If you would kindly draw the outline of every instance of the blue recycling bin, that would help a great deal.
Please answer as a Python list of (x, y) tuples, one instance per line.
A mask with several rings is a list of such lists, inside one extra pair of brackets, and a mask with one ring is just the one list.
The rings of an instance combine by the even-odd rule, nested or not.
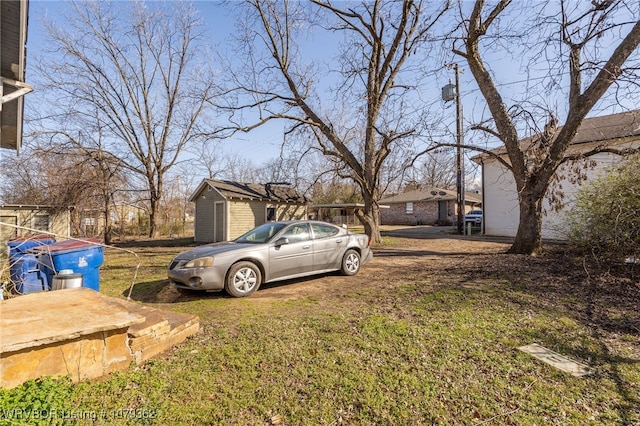
[(50, 282), (47, 275), (40, 267), (37, 257), (30, 252), (31, 249), (55, 243), (56, 240), (46, 235), (39, 235), (35, 236), (15, 238), (7, 242), (9, 250), (10, 280), (14, 283), (16, 291), (21, 294), (31, 293), (48, 290), (50, 286)]
[(70, 240), (32, 249), (35, 253), (47, 277), (49, 283), (53, 283), (53, 276), (63, 270), (82, 275), (82, 287), (90, 288), (99, 292), (100, 276), (100, 268), (104, 260), (103, 247), (95, 244), (100, 242), (96, 239), (84, 239), (82, 240)]

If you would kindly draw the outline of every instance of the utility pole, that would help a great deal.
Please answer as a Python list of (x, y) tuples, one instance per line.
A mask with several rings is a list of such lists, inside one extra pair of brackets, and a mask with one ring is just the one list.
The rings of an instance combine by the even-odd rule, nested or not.
[(457, 217), (457, 230), (459, 234), (464, 234), (465, 200), (464, 167), (463, 136), (463, 118), (462, 105), (460, 99), (459, 72), (459, 68), (458, 64), (447, 64), (447, 68), (453, 68), (455, 72), (455, 86), (451, 84), (446, 85), (442, 90), (442, 96), (444, 101), (450, 101), (455, 99), (456, 105), (456, 165)]

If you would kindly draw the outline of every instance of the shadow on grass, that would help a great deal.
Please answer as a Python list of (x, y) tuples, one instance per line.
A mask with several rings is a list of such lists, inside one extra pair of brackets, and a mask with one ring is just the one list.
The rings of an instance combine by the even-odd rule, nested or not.
[[(544, 254), (537, 257), (513, 255), (488, 256), (482, 264), (471, 257), (459, 270), (463, 277), (463, 282), (491, 280), (506, 283), (498, 288), (502, 298), (533, 314), (542, 313), (557, 317), (560, 324), (566, 321), (567, 333), (561, 333), (562, 325), (556, 330), (537, 329), (528, 333), (528, 340), (539, 344), (592, 366), (594, 377), (607, 376), (615, 383), (620, 400), (618, 408), (623, 424), (632, 424), (640, 415), (640, 398), (634, 384), (640, 362), (640, 353), (632, 347), (638, 348), (640, 333), (640, 316), (638, 312), (640, 289), (637, 272), (632, 265), (608, 265), (600, 267), (572, 254), (561, 245), (548, 247)], [(580, 324), (588, 330), (592, 340), (585, 339), (575, 332), (571, 320)]]
[[(152, 304), (175, 303), (181, 303), (198, 300), (209, 299), (228, 298), (229, 296), (224, 291), (216, 292), (212, 292), (178, 289), (171, 285), (167, 279), (162, 280), (158, 280), (138, 283), (134, 285), (131, 291), (131, 299), (139, 302)], [(123, 297), (128, 297), (129, 288), (122, 293)]]
[(592, 371), (590, 376), (595, 378), (606, 376), (615, 384), (616, 390), (621, 400), (617, 407), (621, 417), (623, 425), (632, 425), (640, 412), (640, 397), (635, 389), (635, 384), (627, 376), (630, 369), (636, 370), (640, 365), (640, 360), (612, 353), (610, 346), (611, 339), (604, 335), (599, 328), (592, 328), (591, 333), (597, 344), (586, 347), (575, 346), (575, 339), (568, 339), (542, 330), (530, 334), (532, 342), (544, 342), (544, 346), (575, 360), (589, 365)]
[(514, 237), (487, 236), (479, 233), (477, 229), (470, 235), (460, 235), (453, 227), (421, 226), (410, 227), (410, 226), (405, 228), (400, 228), (388, 230), (383, 230), (380, 232), (381, 236), (415, 239), (457, 239), (473, 241), (481, 241), (503, 243), (513, 243)]
[(165, 247), (186, 247), (203, 245), (200, 243), (195, 243), (193, 237), (188, 237), (186, 238), (160, 239), (152, 239), (136, 240), (119, 242), (115, 242), (111, 245), (117, 247), (130, 249), (135, 248), (142, 248)]
[[(131, 299), (139, 302), (152, 304), (173, 303), (181, 303), (198, 300), (219, 299), (235, 299), (223, 291), (212, 291), (192, 290), (177, 288), (171, 285), (167, 279), (136, 283), (131, 291)], [(327, 276), (339, 275), (339, 271), (305, 277), (262, 284), (255, 294), (248, 297), (259, 297), (262, 290), (271, 289), (298, 284), (320, 279)], [(127, 297), (129, 294), (129, 289), (122, 292), (122, 296)], [(343, 277), (347, 279), (350, 277)]]
[(441, 252), (437, 251), (415, 250), (391, 249), (373, 249), (374, 257), (410, 257), (433, 256), (445, 257), (452, 256), (482, 256), (483, 253), (454, 252)]

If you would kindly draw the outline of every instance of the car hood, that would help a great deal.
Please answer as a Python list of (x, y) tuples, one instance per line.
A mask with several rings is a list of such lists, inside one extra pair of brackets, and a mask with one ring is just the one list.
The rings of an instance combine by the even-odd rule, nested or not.
[(188, 251), (181, 253), (174, 258), (177, 260), (190, 260), (207, 256), (213, 256), (232, 251), (241, 250), (247, 248), (256, 248), (256, 244), (228, 242), (221, 242), (219, 243), (210, 244), (198, 247)]

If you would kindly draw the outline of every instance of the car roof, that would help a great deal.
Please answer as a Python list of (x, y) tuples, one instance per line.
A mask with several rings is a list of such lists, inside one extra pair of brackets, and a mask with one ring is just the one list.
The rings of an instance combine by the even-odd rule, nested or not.
[(286, 225), (298, 223), (307, 223), (311, 224), (314, 223), (328, 225), (340, 228), (340, 226), (331, 223), (318, 220), (291, 220), (287, 221), (280, 221), (268, 222), (266, 223), (279, 224), (284, 224)]

